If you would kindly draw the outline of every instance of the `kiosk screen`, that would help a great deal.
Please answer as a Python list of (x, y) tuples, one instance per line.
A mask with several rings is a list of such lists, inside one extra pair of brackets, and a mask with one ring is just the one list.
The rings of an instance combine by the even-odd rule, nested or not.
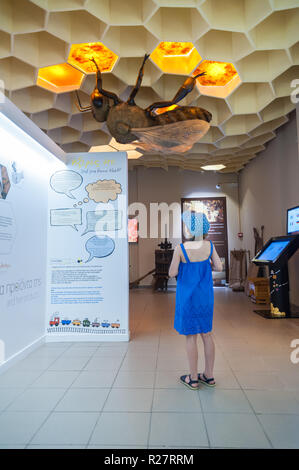
[(274, 262), (290, 242), (292, 240), (288, 239), (284, 239), (286, 240), (281, 240), (271, 241), (273, 242), (264, 249), (256, 259), (261, 261), (262, 260), (270, 262)]

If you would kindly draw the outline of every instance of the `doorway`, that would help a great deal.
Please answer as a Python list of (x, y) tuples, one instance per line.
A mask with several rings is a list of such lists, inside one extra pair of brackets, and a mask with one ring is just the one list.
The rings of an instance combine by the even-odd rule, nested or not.
[[(226, 202), (226, 197), (219, 197), (215, 198), (211, 197), (201, 197), (199, 198), (181, 198), (181, 208), (182, 212), (189, 210), (193, 210), (197, 212), (203, 212), (207, 217), (210, 224), (210, 227), (208, 239), (212, 241), (221, 260), (223, 265), (223, 272), (213, 272), (213, 281), (215, 286), (225, 285), (228, 281), (229, 274), (228, 255), (227, 219)], [(183, 228), (183, 221), (182, 224), (182, 242), (186, 241)]]

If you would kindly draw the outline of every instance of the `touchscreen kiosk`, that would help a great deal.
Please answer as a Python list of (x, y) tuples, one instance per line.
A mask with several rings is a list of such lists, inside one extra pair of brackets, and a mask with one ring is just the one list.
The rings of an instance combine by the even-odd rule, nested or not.
[(270, 244), (265, 245), (265, 246), (259, 253), (255, 258), (255, 261), (260, 261), (264, 264), (265, 263), (274, 263), (278, 261), (278, 259), (287, 247), (291, 241), (289, 238), (288, 239), (280, 240), (272, 240)]
[(270, 291), (270, 310), (259, 310), (254, 311), (267, 318), (274, 318), (297, 317), (299, 316), (298, 314), (291, 314), (289, 300), (289, 286), (288, 265), (288, 261), (297, 250), (299, 247), (299, 235), (288, 235), (284, 236), (271, 238), (261, 250), (260, 250), (252, 261), (259, 266), (265, 265), (269, 267)]

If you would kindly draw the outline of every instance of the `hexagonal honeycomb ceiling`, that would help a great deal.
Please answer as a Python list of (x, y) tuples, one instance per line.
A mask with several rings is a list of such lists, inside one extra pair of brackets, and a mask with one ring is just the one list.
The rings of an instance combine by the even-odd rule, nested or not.
[(95, 82), (94, 65), (90, 60), (94, 55), (103, 70), (103, 87), (126, 100), (134, 84), (145, 53), (149, 53), (150, 57), (145, 66), (143, 82), (135, 101), (139, 106), (146, 107), (155, 101), (171, 100), (187, 76), (206, 71), (206, 75), (197, 79), (197, 87), (179, 104), (201, 106), (214, 114), (209, 132), (185, 154), (163, 155), (136, 152), (133, 145), (128, 146), (129, 167), (139, 165), (163, 167), (174, 165), (185, 169), (198, 170), (207, 165), (225, 165), (221, 172), (235, 172), (241, 169), (262, 150), (269, 141), (275, 137), (275, 130), (288, 121), (288, 115), (295, 107), (290, 98), (293, 89), (290, 82), (299, 77), (299, 0), (1, 0), (0, 28), (0, 77), (4, 82), (6, 95), (58, 144), (67, 152), (103, 150), (115, 151), (120, 147), (109, 134), (106, 125), (95, 121), (90, 112), (81, 114), (75, 106), (74, 89), (78, 91), (83, 106), (87, 106)]

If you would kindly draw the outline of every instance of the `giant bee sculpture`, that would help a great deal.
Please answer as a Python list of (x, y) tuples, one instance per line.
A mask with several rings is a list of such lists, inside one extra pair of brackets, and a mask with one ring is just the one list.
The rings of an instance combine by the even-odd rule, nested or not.
[(96, 85), (91, 95), (91, 103), (87, 106), (82, 106), (78, 93), (76, 91), (78, 109), (82, 112), (92, 112), (94, 119), (101, 123), (106, 121), (109, 131), (116, 141), (123, 144), (131, 143), (136, 141), (136, 145), (144, 152), (171, 153), (182, 153), (191, 149), (194, 143), (198, 142), (206, 133), (209, 129), (212, 116), (210, 112), (202, 108), (194, 106), (178, 106), (174, 109), (158, 115), (155, 110), (175, 105), (194, 89), (197, 77), (206, 74), (204, 72), (193, 77), (188, 77), (178, 91), (172, 100), (156, 102), (144, 109), (135, 104), (135, 98), (141, 85), (144, 72), (144, 66), (150, 55), (145, 54), (135, 85), (131, 92), (128, 100), (124, 103), (115, 93), (102, 89), (102, 75), (98, 65), (94, 58), (92, 60), (96, 67)]

